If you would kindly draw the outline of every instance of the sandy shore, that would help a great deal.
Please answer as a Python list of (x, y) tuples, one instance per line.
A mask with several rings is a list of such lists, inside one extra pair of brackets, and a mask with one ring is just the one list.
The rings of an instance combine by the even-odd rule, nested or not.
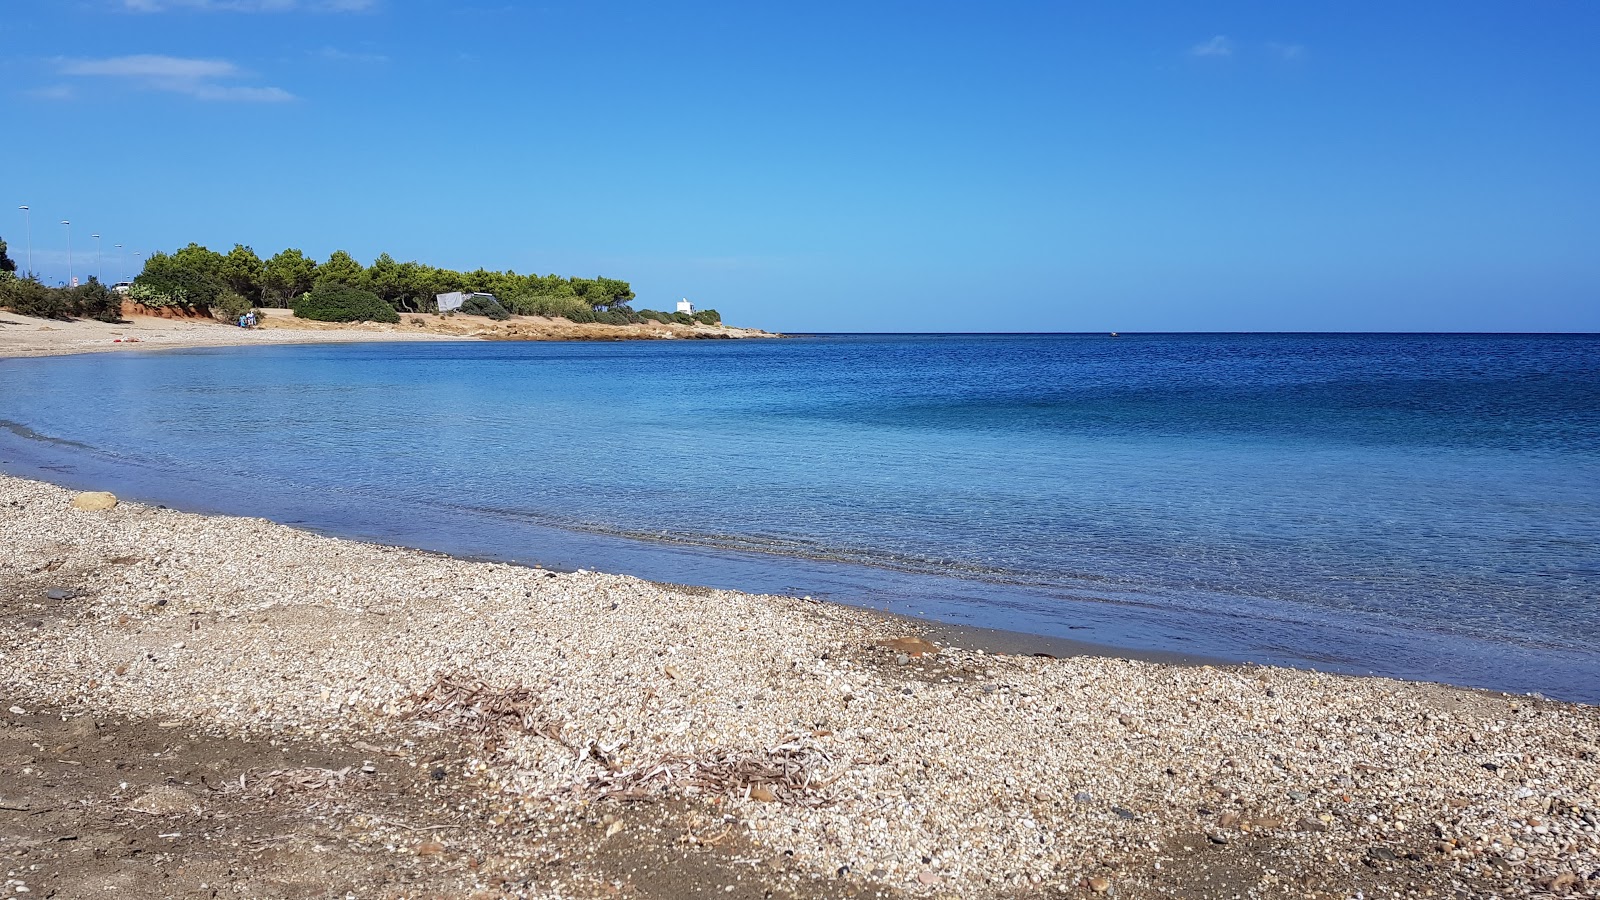
[(592, 572), (561, 574), (326, 538), (255, 519), (202, 516), (126, 503), (106, 512), (78, 512), (64, 488), (0, 475), (0, 775), (0, 852), (36, 896), (97, 896), (110, 884), (134, 896), (317, 896), (305, 884), (332, 885), (361, 897), (1283, 896), (1287, 897), (1596, 894), (1600, 880), (1600, 708), (1428, 685), (1258, 667), (1200, 667), (1093, 657), (1050, 659), (926, 645), (908, 622), (793, 598), (667, 586)]
[(0, 357), (43, 356), (112, 351), (285, 344), (460, 340), (602, 340), (776, 337), (769, 333), (752, 329), (650, 324), (634, 326), (571, 323), (565, 320), (536, 317), (515, 317), (500, 323), (479, 317), (406, 314), (397, 325), (369, 323), (349, 324), (323, 323), (297, 319), (287, 310), (268, 310), (260, 328), (244, 329), (207, 319), (173, 319), (131, 315), (124, 323), (112, 324), (89, 320), (58, 321), (25, 317), (0, 309)]

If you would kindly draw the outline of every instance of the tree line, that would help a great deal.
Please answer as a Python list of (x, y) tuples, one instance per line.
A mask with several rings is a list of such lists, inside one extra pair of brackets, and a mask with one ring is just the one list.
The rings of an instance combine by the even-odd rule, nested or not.
[(263, 260), (251, 247), (237, 243), (226, 255), (193, 243), (173, 253), (153, 253), (132, 283), (131, 297), (150, 306), (178, 305), (215, 307), (292, 308), (296, 299), (320, 286), (337, 285), (371, 294), (398, 312), (436, 312), (436, 295), (456, 291), (491, 293), (505, 302), (531, 308), (578, 309), (601, 312), (628, 305), (635, 297), (627, 281), (609, 278), (572, 278), (555, 275), (522, 275), (513, 271), (497, 272), (480, 269), (462, 272), (412, 261), (398, 262), (386, 252), (366, 266), (341, 249), (321, 263), (292, 247)]
[[(605, 277), (585, 278), (478, 270), (462, 272), (410, 261), (398, 262), (386, 252), (366, 266), (341, 249), (321, 263), (292, 247), (263, 260), (251, 247), (237, 243), (226, 255), (193, 242), (172, 253), (152, 253), (129, 287), (129, 297), (149, 307), (205, 308), (226, 322), (256, 308), (292, 308), (299, 317), (339, 321), (396, 321), (400, 312), (437, 312), (436, 295), (457, 291), (493, 294), (496, 301), (472, 303), (464, 313), (502, 317), (513, 314), (563, 317), (577, 322), (634, 323), (645, 321), (718, 324), (721, 316), (713, 309), (691, 315), (631, 309), (635, 295), (627, 281)], [(24, 306), (47, 311), (24, 314), (104, 316), (88, 310), (99, 300), (79, 302), (60, 292), (83, 291), (97, 299), (102, 292), (118, 300), (102, 287), (50, 289), (30, 277)], [(0, 240), (0, 278), (20, 283)], [(105, 302), (112, 322), (120, 303)], [(54, 292), (47, 303), (39, 292)]]

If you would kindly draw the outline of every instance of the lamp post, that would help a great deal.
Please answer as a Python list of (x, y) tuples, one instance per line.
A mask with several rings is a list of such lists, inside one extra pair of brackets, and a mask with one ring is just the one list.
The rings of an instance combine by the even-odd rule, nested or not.
[(75, 281), (75, 274), (73, 266), (70, 231), (70, 220), (62, 220), (61, 224), (66, 227), (67, 245), (69, 261), (69, 277), (68, 286), (71, 287)]
[(114, 245), (114, 248), (118, 250), (119, 283), (125, 281), (125, 268), (123, 250), (123, 245), (119, 243)]
[(94, 232), (91, 236), (95, 240), (96, 248), (96, 267), (97, 269), (96, 280), (103, 283), (103, 269), (101, 261), (101, 245), (100, 241), (101, 235)]
[(25, 212), (25, 228), (27, 236), (28, 269), (30, 274), (32, 274), (33, 266), (31, 255), (31, 216), (30, 207), (26, 205), (21, 205), (18, 210)]

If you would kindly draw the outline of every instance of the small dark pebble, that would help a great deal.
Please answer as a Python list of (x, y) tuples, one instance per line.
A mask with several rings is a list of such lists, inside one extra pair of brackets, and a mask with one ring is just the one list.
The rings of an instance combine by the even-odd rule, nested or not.
[(445, 778), (447, 773), (445, 767), (436, 767), (430, 771), (430, 779), (436, 782), (441, 781)]
[(1209, 838), (1212, 843), (1220, 845), (1226, 845), (1229, 841), (1228, 836), (1223, 833), (1215, 833), (1209, 835)]
[(52, 587), (45, 591), (46, 598), (52, 600), (70, 600), (82, 596), (82, 592), (68, 588)]
[(1372, 859), (1380, 861), (1393, 861), (1397, 858), (1395, 853), (1387, 847), (1370, 847), (1367, 852), (1367, 856)]
[(1112, 806), (1112, 812), (1120, 818), (1127, 820), (1136, 820), (1137, 816), (1130, 810), (1117, 806)]
[(848, 875), (851, 870), (850, 865), (843, 865), (838, 868), (836, 872), (837, 876), (842, 877)]
[(1088, 792), (1079, 792), (1074, 795), (1074, 800), (1080, 803), (1087, 803), (1092, 801), (1092, 795)]

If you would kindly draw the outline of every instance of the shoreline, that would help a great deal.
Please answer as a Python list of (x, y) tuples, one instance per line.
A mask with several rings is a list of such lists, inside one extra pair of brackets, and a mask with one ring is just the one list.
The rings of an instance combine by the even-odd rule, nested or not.
[[(0, 474), (0, 591), (8, 624), (0, 651), (0, 685), (9, 706), (164, 725), (202, 735), (267, 736), (317, 747), (384, 747), (388, 765), (426, 766), (438, 740), (456, 741), (472, 782), (456, 786), (481, 817), (455, 821), (434, 845), (402, 829), (384, 831), (433, 889), (500, 891), (487, 860), (525, 869), (521, 890), (482, 896), (607, 896), (629, 876), (605, 850), (625, 828), (644, 857), (702, 863), (746, 888), (797, 896), (1169, 895), (1214, 874), (1213, 893), (1410, 894), (1449, 882), (1477, 893), (1593, 890), (1600, 885), (1600, 708), (1461, 688), (1257, 666), (1182, 665), (1086, 655), (1055, 659), (993, 652), (920, 621), (794, 598), (668, 585), (591, 572), (558, 573), (324, 537), (258, 519), (193, 514), (124, 502), (106, 513), (73, 510), (69, 489)], [(556, 831), (594, 839), (560, 878), (528, 861)], [(740, 853), (775, 863), (719, 870), (729, 849), (685, 837), (720, 834)], [(486, 696), (516, 705), (513, 719), (482, 719)], [(169, 832), (214, 828), (196, 814), (174, 812)], [(694, 878), (643, 896), (697, 896)], [(363, 860), (360, 840), (345, 834), (336, 845)]]
[(581, 324), (555, 319), (516, 316), (499, 323), (481, 317), (405, 313), (399, 324), (357, 323), (327, 323), (295, 319), (289, 310), (265, 310), (261, 325), (250, 330), (209, 319), (180, 319), (138, 315), (129, 316), (119, 324), (80, 319), (62, 321), (26, 317), (0, 309), (0, 358), (26, 358), (102, 352), (293, 344), (525, 340), (532, 341), (732, 339), (775, 338), (782, 336), (760, 330), (728, 327), (666, 325), (655, 323), (632, 325)]

